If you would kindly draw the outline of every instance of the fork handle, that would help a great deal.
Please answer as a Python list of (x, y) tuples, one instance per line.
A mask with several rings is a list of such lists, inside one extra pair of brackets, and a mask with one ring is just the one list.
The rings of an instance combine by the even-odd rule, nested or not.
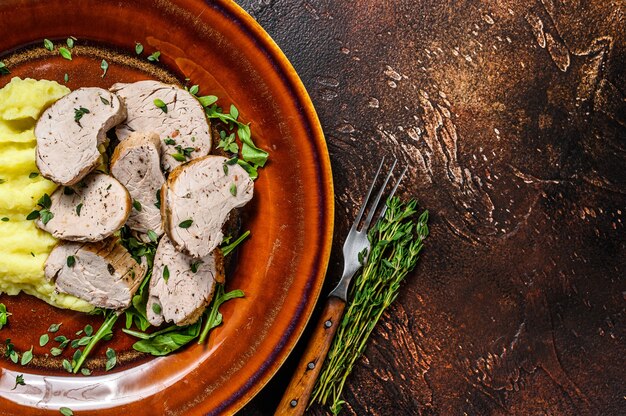
[(301, 359), (276, 411), (274, 416), (303, 415), (327, 354), (337, 330), (346, 305), (346, 301), (334, 296), (330, 296), (326, 303), (320, 319), (317, 324)]

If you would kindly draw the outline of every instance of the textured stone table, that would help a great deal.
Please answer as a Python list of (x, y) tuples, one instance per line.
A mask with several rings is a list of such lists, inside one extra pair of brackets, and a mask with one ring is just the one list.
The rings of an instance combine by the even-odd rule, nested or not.
[[(412, 168), (400, 194), (417, 198), (431, 213), (431, 234), (417, 271), (408, 278), (399, 300), (383, 318), (345, 390), (345, 414), (402, 415), (427, 414), (626, 415), (625, 379), (626, 233), (626, 3), (622, 0), (498, 0), (488, 1), (402, 0), (239, 0), (280, 45), (303, 79), (317, 109), (327, 137), (336, 190), (336, 219), (335, 244), (325, 294), (341, 272), (340, 246), (381, 154), (394, 155)], [(275, 379), (240, 414), (245, 415), (272, 414), (303, 346), (302, 341)], [(314, 408), (312, 414), (323, 415), (326, 409)]]

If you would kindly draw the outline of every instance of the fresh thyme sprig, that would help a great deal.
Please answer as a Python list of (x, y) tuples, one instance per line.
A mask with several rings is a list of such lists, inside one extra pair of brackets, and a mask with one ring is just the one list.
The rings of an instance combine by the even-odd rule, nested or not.
[(334, 415), (339, 413), (344, 402), (341, 397), (345, 383), (355, 364), (365, 349), (369, 336), (385, 310), (398, 297), (401, 281), (415, 268), (424, 240), (428, 234), (428, 210), (417, 217), (417, 203), (414, 199), (405, 204), (396, 197), (387, 201), (387, 210), (385, 215), (369, 233), (371, 251), (366, 264), (355, 280), (349, 294), (349, 304), (333, 341), (312, 396), (310, 403), (317, 402), (324, 405), (329, 404)]

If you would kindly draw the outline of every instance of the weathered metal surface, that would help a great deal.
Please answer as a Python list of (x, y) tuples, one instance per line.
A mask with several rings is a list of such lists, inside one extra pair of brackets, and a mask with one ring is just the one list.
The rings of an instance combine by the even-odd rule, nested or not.
[[(431, 212), (431, 235), (417, 271), (407, 279), (402, 296), (384, 317), (347, 386), (345, 414), (365, 415), (440, 414), (626, 414), (625, 345), (626, 191), (626, 4), (622, 1), (539, 0), (527, 1), (358, 0), (354, 2), (286, 0), (242, 0), (238, 1), (266, 28), (292, 61), (312, 96), (325, 130), (334, 171), (337, 207), (335, 252), (329, 270), (328, 288), (340, 276), (340, 245), (381, 154), (392, 154), (413, 167), (402, 187), (401, 195), (415, 197)], [(302, 348), (301, 344), (271, 384), (241, 413), (245, 415), (270, 414), (276, 406)], [(325, 409), (315, 407), (312, 414), (325, 414)]]

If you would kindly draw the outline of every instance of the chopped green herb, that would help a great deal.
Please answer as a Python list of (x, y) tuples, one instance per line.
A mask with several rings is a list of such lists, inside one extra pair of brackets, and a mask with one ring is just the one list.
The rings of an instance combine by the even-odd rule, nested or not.
[(69, 76), (66, 72), (64, 75), (64, 82), (66, 82), (66, 84), (69, 80)]
[(16, 378), (15, 385), (12, 390), (14, 390), (16, 389), (18, 385), (22, 385), (22, 386), (26, 385), (25, 380), (24, 382), (23, 374), (19, 374), (21, 375), (17, 375)]
[(198, 270), (201, 264), (203, 264), (203, 261), (199, 260), (199, 261), (191, 263), (190, 268), (193, 273), (197, 273)]
[(73, 348), (75, 349), (79, 347), (79, 343), (80, 339), (75, 339), (73, 340), (72, 340), (70, 344), (71, 348)]
[(32, 211), (26, 218), (26, 220), (34, 220), (40, 217), (40, 211), (36, 210), (34, 211)]
[(80, 338), (77, 343), (78, 346), (85, 346), (90, 342), (92, 337), (90, 336), (85, 336), (81, 338)]
[(72, 372), (72, 366), (68, 360), (66, 359), (65, 358), (62, 362), (62, 365), (65, 370), (70, 373)]
[(71, 51), (64, 47), (60, 47), (59, 50), (60, 55), (65, 59), (72, 61), (72, 55)]
[[(63, 323), (58, 323), (60, 324), (51, 324), (48, 329), (48, 332), (53, 333), (57, 333), (60, 328), (62, 324)], [(62, 342), (61, 340), (60, 342)]]
[[(59, 342), (61, 343), (66, 341), (68, 339), (63, 335), (59, 335), (61, 336), (56, 336), (54, 339), (54, 341)], [(49, 330), (49, 332), (52, 332), (50, 329)]]
[(231, 117), (235, 120), (237, 120), (239, 116), (239, 112), (235, 105), (233, 104), (231, 104), (230, 109), (230, 113)]
[(158, 238), (158, 237), (157, 233), (152, 230), (149, 230), (147, 233), (149, 239), (153, 242), (157, 242)]
[(152, 62), (159, 62), (159, 60), (161, 53), (160, 51), (157, 51), (149, 55), (147, 59)]
[(90, 372), (92, 371), (87, 368), (83, 368), (80, 370), (82, 375), (86, 376), (90, 376), (92, 373)]
[(228, 165), (225, 162), (223, 165), (223, 171), (225, 175), (228, 175), (229, 171)]
[(9, 218), (7, 217), (3, 217), (2, 216), (1, 221), (6, 222), (10, 221), (9, 220)]
[(78, 125), (82, 127), (80, 123), (80, 121), (85, 114), (89, 114), (90, 112), (89, 110), (83, 107), (78, 108), (80, 109), (75, 109), (75, 115), (74, 120)]
[(47, 209), (44, 209), (40, 211), (40, 216), (41, 220), (44, 225), (48, 223), (54, 216), (54, 214)]
[(90, 324), (86, 325), (84, 331), (87, 336), (92, 336), (93, 334), (93, 328)]
[(43, 43), (46, 50), (53, 51), (54, 47), (53, 42), (48, 39), (44, 39)]
[(161, 109), (164, 113), (168, 113), (168, 108), (165, 102), (162, 100), (158, 98), (153, 101), (153, 102), (155, 106)]
[(40, 336), (39, 345), (42, 347), (46, 345), (49, 341), (49, 336), (48, 334), (44, 334)]
[(54, 348), (51, 348), (50, 352), (52, 356), (60, 356), (58, 355), (62, 354), (63, 350), (57, 347), (52, 347)]
[(211, 95), (207, 96), (197, 97), (203, 107), (208, 107), (217, 102), (218, 101), (218, 97), (213, 95)]
[(2, 303), (0, 303), (0, 331), (8, 322), (8, 317), (12, 315), (9, 311), (8, 313), (6, 306)]
[(186, 156), (180, 153), (175, 153), (170, 155), (176, 160), (180, 162), (185, 162), (186, 160)]
[(22, 356), (20, 363), (23, 367), (24, 366), (30, 363), (33, 357), (33, 347), (31, 344), (31, 349), (23, 353)]
[(152, 311), (157, 315), (161, 313), (161, 306), (157, 303), (153, 303), (152, 306)]
[(59, 410), (60, 413), (64, 416), (73, 416), (74, 414), (72, 410), (70, 408), (66, 407), (61, 407)]
[(136, 210), (140, 212), (142, 211), (142, 206), (140, 202), (134, 199), (132, 204), (135, 209)]
[(10, 71), (2, 61), (0, 61), (0, 75), (3, 75), (10, 74)]
[(31, 256), (34, 257), (35, 257), (35, 254), (32, 252), (30, 252)]
[(76, 192), (70, 187), (64, 187), (63, 191), (64, 193), (64, 195), (72, 195)]
[[(167, 265), (165, 265), (163, 271), (163, 279), (167, 282), (170, 276), (170, 274), (169, 269)], [(153, 304), (156, 305), (156, 304), (157, 303)]]
[(79, 203), (76, 207), (75, 210), (77, 215), (79, 216), (81, 215), (81, 211), (83, 206), (83, 203)]
[(193, 223), (193, 220), (191, 219), (189, 219), (184, 221), (179, 224), (179, 227), (185, 229), (189, 228)]
[(74, 47), (74, 39), (76, 38), (71, 37), (66, 39), (66, 43), (68, 47), (70, 49)]
[(176, 145), (176, 141), (174, 140), (169, 137), (167, 137), (164, 141), (166, 145)]
[(111, 348), (107, 348), (106, 355), (107, 359), (106, 366), (106, 371), (108, 371), (115, 367), (117, 363), (116, 355), (115, 351)]
[(31, 172), (29, 175), (29, 179), (33, 179), (39, 176), (39, 173), (37, 172)]
[(232, 183), (230, 186), (230, 193), (234, 196), (238, 195), (237, 194), (237, 187), (235, 183)]
[(107, 99), (101, 96), (100, 95), (100, 99), (103, 104), (108, 106), (110, 105), (110, 101)]
[(103, 71), (103, 73), (101, 76), (103, 79), (106, 75), (109, 67), (109, 65), (107, 61), (103, 59), (100, 66)]
[(196, 95), (199, 91), (199, 86), (197, 85), (193, 85), (189, 90), (189, 91), (192, 95)]
[(144, 48), (142, 44), (138, 42), (136, 42), (135, 49), (136, 54), (139, 55), (143, 52)]
[(75, 257), (73, 255), (69, 255), (71, 256), (68, 256), (66, 262), (68, 267), (73, 268), (76, 262), (76, 261)]
[(157, 190), (156, 195), (157, 202), (154, 204), (156, 208), (160, 209), (161, 207), (161, 194), (160, 190)]
[(1, 179), (0, 177), (0, 184), (2, 184), (6, 182), (6, 180), (5, 179)]

